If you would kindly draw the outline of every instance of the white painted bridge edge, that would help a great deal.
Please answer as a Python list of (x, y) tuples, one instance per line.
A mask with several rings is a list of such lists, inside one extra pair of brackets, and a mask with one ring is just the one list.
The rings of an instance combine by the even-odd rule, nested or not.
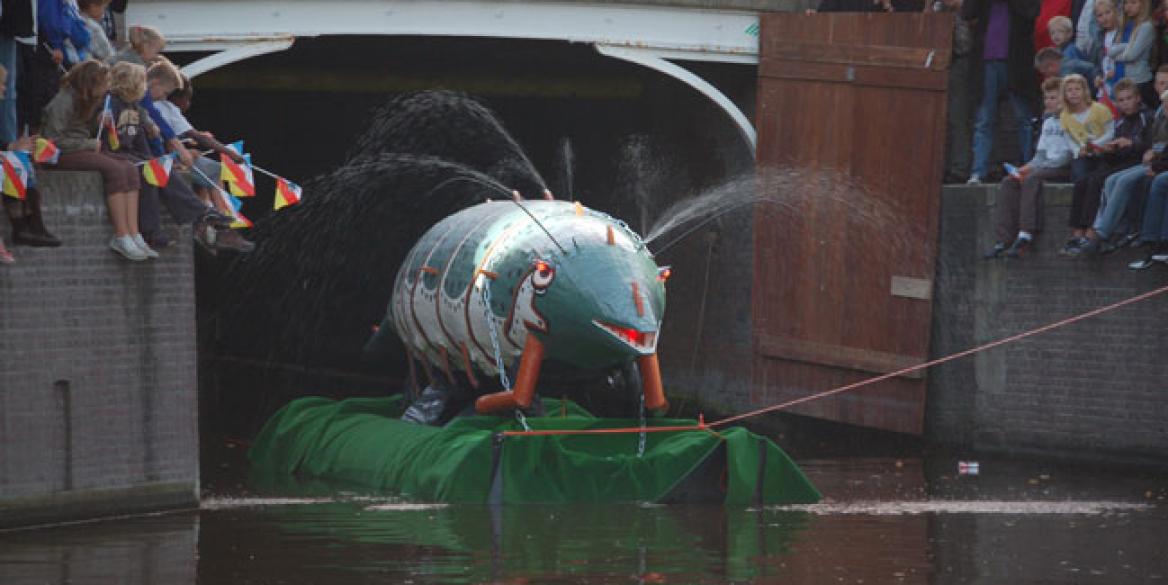
[(743, 112), (715, 86), (670, 60), (704, 61), (749, 64), (758, 63), (758, 14), (754, 12), (645, 5), (560, 2), (440, 0), (420, 1), (353, 0), (321, 1), (297, 0), (270, 1), (185, 0), (136, 0), (129, 4), (127, 22), (155, 26), (168, 38), (168, 51), (198, 51), (214, 53), (185, 66), (183, 72), (192, 77), (231, 63), (289, 48), (296, 38), (345, 35), (434, 36), (554, 40), (593, 44), (601, 54), (643, 66), (676, 78), (702, 94), (727, 113), (753, 151), (756, 141), (755, 130)]

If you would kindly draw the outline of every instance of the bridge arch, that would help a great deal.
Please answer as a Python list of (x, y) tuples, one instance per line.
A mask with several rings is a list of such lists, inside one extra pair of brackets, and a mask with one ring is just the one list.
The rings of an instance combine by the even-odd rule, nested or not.
[(298, 38), (337, 35), (474, 37), (553, 40), (592, 44), (599, 53), (657, 71), (691, 87), (725, 112), (752, 153), (756, 142), (755, 129), (744, 112), (717, 87), (673, 61), (678, 60), (750, 64), (758, 63), (758, 14), (752, 11), (618, 4), (591, 4), (454, 0), (389, 3), (372, 0), (341, 0), (325, 3), (297, 0), (278, 2), (255, 0), (227, 3), (180, 0), (147, 0), (131, 3), (128, 21), (132, 24), (147, 24), (158, 27), (168, 38), (168, 51), (211, 53), (186, 65), (183, 70), (192, 77), (242, 60), (288, 49)]

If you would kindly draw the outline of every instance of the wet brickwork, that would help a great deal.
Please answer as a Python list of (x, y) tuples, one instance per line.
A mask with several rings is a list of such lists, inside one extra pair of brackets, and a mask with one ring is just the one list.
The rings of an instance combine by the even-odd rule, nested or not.
[(194, 504), (197, 492), (198, 474), (194, 268), (189, 228), (176, 231), (178, 245), (161, 251), (161, 259), (139, 263), (128, 262), (107, 248), (111, 230), (105, 207), (100, 176), (95, 173), (42, 172), (39, 177), (45, 202), (45, 222), (65, 244), (60, 249), (13, 248), (18, 262), (0, 270), (0, 526)]

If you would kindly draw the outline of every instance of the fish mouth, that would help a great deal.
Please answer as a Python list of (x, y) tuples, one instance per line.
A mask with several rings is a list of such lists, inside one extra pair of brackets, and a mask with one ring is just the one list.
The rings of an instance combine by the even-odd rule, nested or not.
[(636, 352), (642, 355), (649, 355), (655, 353), (657, 335), (657, 331), (641, 331), (631, 328), (614, 325), (595, 320), (592, 320), (593, 324)]

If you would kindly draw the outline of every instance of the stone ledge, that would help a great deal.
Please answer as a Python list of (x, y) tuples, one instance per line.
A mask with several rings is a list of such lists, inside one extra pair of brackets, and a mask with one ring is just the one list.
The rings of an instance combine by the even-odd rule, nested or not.
[[(943, 197), (984, 197), (986, 204), (993, 205), (999, 183), (987, 183), (982, 185), (949, 184), (943, 185)], [(1043, 197), (1046, 205), (1057, 206), (1070, 206), (1073, 193), (1073, 183), (1058, 183), (1048, 182), (1043, 191)]]
[(198, 485), (194, 482), (144, 484), (123, 488), (61, 492), (40, 496), (6, 499), (0, 499), (0, 529), (90, 519), (181, 509), (192, 509), (198, 506)]

